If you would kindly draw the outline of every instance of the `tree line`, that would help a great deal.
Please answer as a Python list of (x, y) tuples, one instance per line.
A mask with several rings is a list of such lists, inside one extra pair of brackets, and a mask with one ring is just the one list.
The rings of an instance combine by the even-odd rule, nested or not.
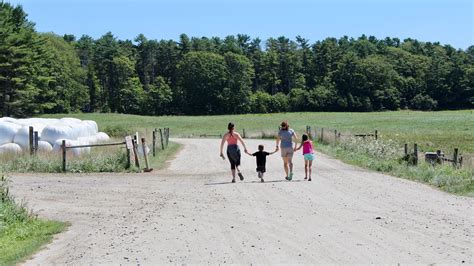
[(378, 39), (372, 36), (329, 38), (313, 43), (299, 35), (294, 40), (284, 37), (270, 38), (264, 42), (244, 34), (231, 35), (224, 38), (190, 37), (182, 33), (177, 40), (151, 40), (140, 34), (133, 40), (119, 40), (110, 32), (97, 39), (85, 35), (78, 38), (72, 35), (59, 36), (52, 33), (37, 33), (21, 7), (0, 2), (0, 112), (5, 116), (27, 116), (44, 113), (91, 112), (113, 112), (152, 115), (184, 114), (189, 115), (218, 114), (261, 113), (297, 111), (376, 111), (406, 109), (427, 110), (474, 108), (474, 46), (462, 50), (438, 43), (424, 42), (409, 38), (404, 40), (393, 38)]

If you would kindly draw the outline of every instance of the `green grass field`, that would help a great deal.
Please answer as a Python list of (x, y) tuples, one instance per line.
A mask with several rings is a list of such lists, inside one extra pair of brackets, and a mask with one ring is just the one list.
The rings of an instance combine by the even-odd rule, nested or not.
[(237, 131), (246, 130), (247, 135), (259, 136), (263, 132), (275, 132), (282, 120), (287, 120), (297, 132), (303, 132), (307, 125), (318, 128), (336, 129), (343, 132), (360, 133), (366, 133), (378, 130), (382, 139), (392, 139), (400, 143), (418, 143), (421, 151), (440, 149), (450, 153), (455, 147), (459, 148), (461, 153), (469, 153), (474, 154), (474, 110), (425, 112), (411, 111), (382, 112), (366, 113), (290, 113), (268, 114), (231, 115), (215, 116), (162, 116), (158, 117), (117, 114), (104, 114), (96, 113), (42, 115), (42, 117), (51, 117), (60, 118), (64, 116), (95, 120), (98, 124), (101, 130), (133, 131), (138, 130), (150, 134), (153, 128), (171, 127), (171, 136), (176, 137), (190, 137), (202, 134), (220, 134), (225, 132), (229, 121), (235, 122)]

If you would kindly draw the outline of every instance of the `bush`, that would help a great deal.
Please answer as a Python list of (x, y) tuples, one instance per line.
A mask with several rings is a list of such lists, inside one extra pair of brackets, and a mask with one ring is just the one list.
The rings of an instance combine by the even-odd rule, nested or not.
[(272, 96), (266, 92), (258, 91), (256, 92), (250, 96), (250, 101), (251, 109), (253, 113), (267, 113), (270, 111), (269, 108), (270, 104), (272, 101)]
[(438, 104), (436, 100), (433, 99), (429, 96), (428, 95), (418, 94), (412, 99), (411, 104), (411, 108), (417, 110), (425, 110), (427, 111), (436, 109), (437, 105)]
[(103, 131), (109, 135), (110, 137), (114, 137), (123, 138), (128, 135), (132, 135), (133, 133), (131, 129), (121, 125), (112, 125), (114, 126), (109, 126), (105, 127)]
[(308, 99), (309, 94), (306, 90), (298, 88), (296, 88), (291, 90), (292, 91), (288, 94), (289, 102), (289, 106), (291, 111), (295, 112), (302, 111), (306, 111), (308, 106), (309, 101)]

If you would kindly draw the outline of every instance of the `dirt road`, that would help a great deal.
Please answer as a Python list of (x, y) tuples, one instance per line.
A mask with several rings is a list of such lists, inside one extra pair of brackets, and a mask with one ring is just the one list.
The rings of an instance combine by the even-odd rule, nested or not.
[[(256, 178), (254, 157), (243, 156), (244, 181), (231, 185), (227, 162), (218, 157), (219, 140), (205, 140), (179, 139), (186, 146), (171, 163), (168, 169), (149, 174), (61, 175), (17, 175), (13, 177), (12, 190), (17, 197), (26, 199), (31, 207), (42, 217), (71, 222), (69, 230), (56, 236), (53, 242), (25, 264), (120, 264), (193, 263), (368, 263), (437, 263), (474, 264), (474, 226), (473, 207), (474, 199), (446, 194), (428, 186), (360, 169), (320, 154), (316, 155), (313, 182), (305, 182), (302, 156), (299, 152), (295, 155), (296, 179), (291, 182), (283, 181), (282, 164), (278, 153), (267, 159), (266, 183), (260, 183)], [(268, 149), (273, 149), (274, 141), (247, 140), (253, 151), (259, 143), (264, 143)]]

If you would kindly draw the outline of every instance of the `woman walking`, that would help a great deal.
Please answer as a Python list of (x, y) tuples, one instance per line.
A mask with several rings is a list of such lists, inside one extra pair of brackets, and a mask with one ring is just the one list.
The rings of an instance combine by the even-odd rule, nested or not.
[[(293, 129), (289, 128), (289, 124), (285, 121), (281, 123), (281, 127), (276, 140), (276, 147), (277, 149), (281, 148), (281, 156), (283, 160), (284, 164), (284, 168), (286, 175), (285, 179), (290, 181), (293, 177), (293, 165), (292, 161), (294, 150), (297, 144), (297, 136)], [(293, 148), (293, 140), (296, 142)]]
[(244, 151), (247, 152), (247, 149), (245, 144), (239, 133), (234, 131), (235, 127), (233, 123), (230, 122), (228, 125), (228, 132), (223, 136), (220, 147), (220, 156), (224, 159), (223, 151), (224, 143), (227, 142), (227, 154), (231, 167), (232, 179), (232, 183), (235, 183), (235, 178), (236, 170), (241, 181), (245, 180), (240, 170), (240, 165), (241, 153), (238, 145), (238, 141), (240, 141), (244, 148)]

